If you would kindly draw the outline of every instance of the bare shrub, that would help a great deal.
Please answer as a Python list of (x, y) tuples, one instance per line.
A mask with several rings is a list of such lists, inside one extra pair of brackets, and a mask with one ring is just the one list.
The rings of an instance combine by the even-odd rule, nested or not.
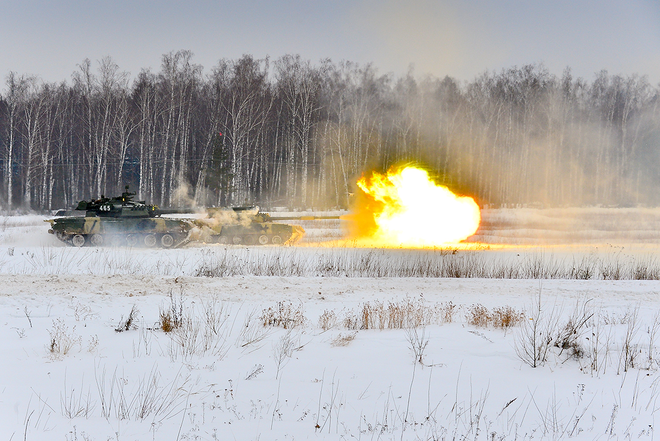
[(319, 326), (324, 332), (335, 327), (337, 324), (337, 317), (334, 311), (330, 310), (324, 310), (324, 311), (319, 318)]
[(84, 321), (95, 316), (95, 315), (90, 307), (84, 304), (77, 302), (73, 307), (74, 316), (76, 321)]
[[(201, 392), (195, 388), (189, 376), (184, 378), (178, 372), (172, 380), (165, 380), (155, 366), (151, 372), (133, 382), (128, 382), (119, 376), (116, 367), (111, 378), (106, 378), (106, 370), (105, 365), (99, 373), (95, 365), (95, 380), (101, 407), (101, 414), (107, 421), (111, 416), (120, 420), (133, 418), (143, 420), (149, 417), (157, 417), (168, 418), (184, 410), (187, 403), (187, 398), (192, 394), (197, 394)], [(129, 389), (128, 384), (134, 385)]]
[(353, 330), (360, 330), (362, 322), (360, 318), (357, 313), (353, 310), (344, 311), (344, 317), (342, 321), (343, 325), (346, 329)]
[(24, 313), (29, 323), (31, 329), (33, 326), (31, 318), (31, 312), (32, 311), (28, 310), (27, 306), (28, 305), (24, 306)]
[(159, 311), (160, 327), (164, 332), (169, 333), (181, 326), (183, 319), (183, 304), (184, 302), (183, 291), (177, 300), (172, 291), (170, 291), (169, 297), (170, 301), (170, 305), (168, 309), (162, 309)]
[(99, 343), (99, 340), (98, 335), (94, 335), (92, 336), (91, 336), (89, 341), (88, 344), (88, 352), (92, 353), (95, 352), (98, 347)]
[(138, 313), (137, 309), (134, 304), (129, 314), (126, 319), (121, 318), (119, 324), (115, 329), (116, 332), (128, 331), (132, 329), (137, 329), (137, 325), (135, 323), (136, 317)]
[(620, 356), (618, 374), (623, 368), (623, 372), (627, 372), (630, 369), (636, 366), (637, 357), (639, 353), (637, 345), (634, 341), (638, 331), (638, 316), (639, 308), (638, 307), (629, 311), (628, 315), (628, 320), (626, 324), (626, 332), (622, 344)]
[(290, 328), (280, 339), (278, 342), (273, 344), (273, 353), (276, 366), (276, 379), (278, 378), (281, 370), (286, 364), (292, 355), (294, 350), (300, 349), (299, 336), (294, 336)]
[(188, 317), (184, 317), (178, 325), (169, 333), (170, 339), (169, 353), (172, 360), (176, 360), (178, 356), (189, 357), (198, 353), (201, 349), (201, 330), (198, 322)]
[(600, 273), (603, 280), (620, 280), (624, 278), (624, 269), (622, 264), (620, 260), (616, 259), (613, 261), (600, 263)]
[(255, 378), (260, 374), (263, 373), (263, 365), (257, 363), (247, 375), (244, 380), (251, 380)]
[(361, 305), (360, 309), (357, 313), (350, 311), (345, 314), (344, 322), (345, 328), (357, 330), (360, 329), (364, 330), (369, 329), (404, 329), (412, 327), (418, 327), (437, 323), (440, 317), (443, 313), (453, 317), (454, 308), (451, 302), (448, 311), (425, 303), (422, 299), (408, 299), (398, 302), (389, 302), (386, 304), (379, 301), (367, 302)]
[(522, 361), (535, 368), (545, 363), (555, 333), (556, 325), (556, 310), (553, 308), (548, 311), (542, 301), (542, 289), (539, 289), (538, 296), (534, 300), (528, 319), (524, 320), (515, 336), (514, 345), (516, 353)]
[(207, 333), (215, 335), (219, 335), (227, 331), (226, 330), (227, 322), (232, 313), (230, 305), (223, 302), (218, 303), (215, 299), (210, 302), (201, 302), (205, 328)]
[(588, 280), (594, 277), (595, 273), (595, 263), (592, 257), (585, 257), (579, 262), (574, 262), (574, 263), (568, 275), (568, 278), (584, 280)]
[(496, 262), (493, 264), (493, 268), (490, 274), (491, 278), (502, 279), (517, 279), (522, 278), (520, 273), (521, 269), (519, 265), (512, 265), (508, 263), (504, 262)]
[(515, 309), (510, 306), (506, 306), (502, 307), (498, 307), (494, 308), (490, 316), (492, 325), (496, 328), (501, 328), (506, 329), (510, 328), (519, 324), (523, 321), (525, 316), (523, 312), (516, 311)]
[[(598, 316), (590, 330), (590, 334), (588, 339), (586, 339), (586, 350), (590, 360), (589, 368), (592, 375), (606, 372), (612, 344), (613, 325), (603, 318), (608, 317), (599, 313)], [(602, 327), (607, 325), (607, 331)]]
[(357, 335), (357, 332), (351, 332), (353, 333), (343, 334), (341, 333), (331, 340), (331, 346), (336, 347), (343, 347), (347, 346), (354, 340)]
[(160, 327), (164, 332), (168, 333), (172, 331), (177, 327), (180, 326), (180, 321), (176, 321), (171, 315), (170, 311), (165, 311), (161, 310), (159, 313), (159, 319)]
[(581, 340), (587, 324), (594, 315), (590, 305), (591, 299), (582, 301), (578, 300), (572, 313), (565, 325), (560, 327), (554, 343), (555, 347), (560, 348), (560, 356), (564, 351), (568, 351), (570, 357), (579, 358), (585, 356), (585, 349), (583, 348)]
[(480, 304), (474, 304), (467, 308), (466, 316), (467, 324), (478, 327), (487, 327), (491, 320), (491, 315), (488, 309), (484, 306)]
[(70, 330), (64, 321), (60, 318), (53, 321), (53, 329), (48, 331), (50, 335), (50, 340), (47, 349), (52, 356), (56, 358), (62, 357), (68, 354), (75, 345), (81, 345), (82, 338), (75, 335), (75, 326)]
[(660, 269), (654, 260), (648, 260), (646, 261), (639, 261), (635, 262), (632, 270), (631, 279), (636, 280), (660, 280)]
[(436, 317), (437, 309), (428, 305), (420, 299), (407, 299), (398, 303), (392, 302), (388, 303), (388, 328), (395, 329), (414, 328), (431, 324), (437, 322)]
[(450, 301), (442, 304), (438, 308), (439, 316), (442, 323), (452, 323), (457, 309), (456, 305)]
[(304, 324), (306, 320), (304, 316), (304, 308), (302, 302), (295, 308), (292, 302), (284, 302), (282, 301), (277, 303), (277, 306), (273, 308), (264, 309), (262, 313), (261, 318), (264, 327), (266, 326), (281, 327), (285, 329), (290, 329)]
[(648, 329), (649, 342), (648, 349), (648, 358), (649, 368), (654, 362), (655, 343), (656, 341), (657, 335), (660, 330), (660, 310), (654, 316), (652, 325)]
[(175, 359), (180, 355), (185, 358), (195, 355), (203, 355), (210, 353), (221, 359), (227, 354), (227, 340), (231, 332), (231, 327), (227, 326), (228, 308), (223, 303), (219, 306), (215, 303), (201, 303), (202, 312), (193, 307), (188, 309), (183, 316), (177, 318), (178, 323), (169, 333), (171, 340), (171, 344), (169, 348), (170, 358)]
[(81, 380), (81, 385), (77, 395), (74, 387), (70, 391), (67, 387), (66, 382), (66, 375), (65, 373), (64, 384), (64, 391), (60, 395), (60, 405), (62, 414), (67, 418), (72, 419), (79, 417), (89, 418), (96, 405), (92, 403), (89, 387), (87, 391), (87, 394), (83, 395), (84, 375)]
[(257, 310), (252, 310), (246, 314), (242, 327), (236, 342), (236, 346), (243, 348), (253, 345), (256, 345), (264, 340), (271, 333), (271, 329), (263, 326), (261, 318), (257, 317)]
[(414, 362), (424, 365), (424, 354), (429, 341), (428, 337), (426, 336), (426, 332), (425, 328), (421, 328), (419, 331), (418, 328), (407, 328), (406, 331), (406, 339), (413, 354), (414, 358)]
[(382, 315), (383, 306), (381, 302), (376, 301), (372, 304), (368, 302), (363, 304), (359, 315), (361, 324), (359, 329), (367, 330), (368, 329), (373, 329), (377, 326), (376, 315)]

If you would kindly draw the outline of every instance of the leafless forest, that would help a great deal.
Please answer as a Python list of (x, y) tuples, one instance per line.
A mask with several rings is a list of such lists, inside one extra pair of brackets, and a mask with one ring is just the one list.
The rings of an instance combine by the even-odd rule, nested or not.
[(139, 197), (164, 206), (190, 203), (189, 197), (204, 205), (245, 204), (323, 209), (349, 207), (356, 177), (371, 169), (382, 170), (398, 163), (413, 162), (429, 167), (436, 180), (459, 192), (475, 195), (482, 205), (607, 206), (659, 205), (660, 197), (660, 86), (651, 85), (643, 75), (620, 76), (601, 71), (589, 79), (574, 78), (568, 68), (559, 78), (541, 65), (528, 65), (499, 72), (488, 72), (465, 84), (451, 78), (381, 75), (375, 66), (325, 60), (316, 64), (294, 55), (272, 60), (258, 60), (248, 55), (236, 60), (222, 60), (206, 74), (188, 50), (164, 54), (159, 72), (141, 71), (133, 81), (109, 57), (98, 62), (82, 61), (68, 82), (46, 83), (35, 77), (14, 73), (8, 74), (0, 101), (0, 202), (4, 211), (53, 209), (71, 205), (80, 199), (118, 193), (129, 183)]

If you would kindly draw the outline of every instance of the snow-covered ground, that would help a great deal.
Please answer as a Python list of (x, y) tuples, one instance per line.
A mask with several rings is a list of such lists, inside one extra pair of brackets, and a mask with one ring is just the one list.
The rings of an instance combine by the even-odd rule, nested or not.
[[(146, 440), (441, 439), (653, 439), (659, 402), (660, 308), (656, 245), (643, 240), (622, 244), (621, 240), (585, 241), (576, 246), (496, 246), (494, 239), (472, 250), (373, 250), (320, 246), (314, 241), (340, 238), (338, 225), (328, 224), (300, 247), (237, 247), (193, 245), (177, 250), (68, 248), (46, 233), (48, 227), (40, 216), (6, 217), (0, 224), (0, 333), (3, 360), (0, 364), (0, 440)], [(509, 237), (516, 236), (515, 211), (493, 214), (509, 220)]]

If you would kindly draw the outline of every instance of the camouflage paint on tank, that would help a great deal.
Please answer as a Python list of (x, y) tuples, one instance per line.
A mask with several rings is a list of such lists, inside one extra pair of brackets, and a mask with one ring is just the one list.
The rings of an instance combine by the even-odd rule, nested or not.
[(67, 212), (63, 217), (47, 220), (52, 226), (49, 232), (56, 235), (62, 241), (78, 247), (83, 245), (124, 244), (132, 246), (142, 245), (150, 247), (156, 246), (175, 247), (185, 243), (193, 226), (190, 222), (184, 220), (160, 218), (164, 211), (153, 205), (147, 204), (143, 201), (133, 201), (134, 193), (128, 192), (128, 185), (125, 192), (119, 197), (107, 198), (103, 196), (96, 200), (80, 201), (74, 211), (85, 212), (85, 216), (77, 216)]
[(289, 245), (295, 243), (301, 239), (304, 234), (304, 229), (299, 226), (283, 224), (265, 221), (260, 222), (253, 218), (249, 222), (233, 223), (221, 223), (211, 219), (199, 219), (194, 221), (195, 225), (200, 228), (203, 233), (192, 239), (209, 243), (259, 245), (266, 245), (270, 244), (279, 245)]
[[(72, 217), (47, 220), (52, 226), (50, 231), (63, 241), (76, 246), (80, 246), (88, 244), (95, 245), (110, 244), (140, 246), (156, 246), (173, 247), (180, 246), (187, 238), (192, 225), (184, 220), (161, 218), (142, 218)], [(81, 245), (79, 238), (75, 240), (76, 236), (81, 236), (84, 240)], [(171, 240), (165, 236), (170, 235)]]

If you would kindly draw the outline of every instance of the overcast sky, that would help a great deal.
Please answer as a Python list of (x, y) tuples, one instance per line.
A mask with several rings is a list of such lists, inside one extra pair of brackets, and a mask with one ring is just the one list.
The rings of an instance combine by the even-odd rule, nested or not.
[(89, 58), (96, 69), (99, 59), (109, 56), (134, 78), (143, 67), (158, 71), (163, 53), (189, 48), (194, 54), (193, 61), (204, 66), (206, 73), (222, 58), (235, 59), (244, 54), (274, 59), (285, 54), (298, 54), (314, 62), (326, 58), (374, 64), (379, 73), (405, 74), (412, 64), (416, 76), (428, 73), (438, 77), (450, 76), (469, 81), (482, 72), (541, 62), (558, 75), (569, 65), (575, 75), (591, 80), (596, 72), (605, 69), (614, 74), (643, 74), (654, 84), (660, 83), (660, 0), (301, 0), (285, 1), (247, 0), (234, 1), (190, 0), (175, 1), (117, 0), (0, 0), (0, 75), (3, 86), (8, 72), (36, 75), (47, 81), (68, 81), (83, 59)]

